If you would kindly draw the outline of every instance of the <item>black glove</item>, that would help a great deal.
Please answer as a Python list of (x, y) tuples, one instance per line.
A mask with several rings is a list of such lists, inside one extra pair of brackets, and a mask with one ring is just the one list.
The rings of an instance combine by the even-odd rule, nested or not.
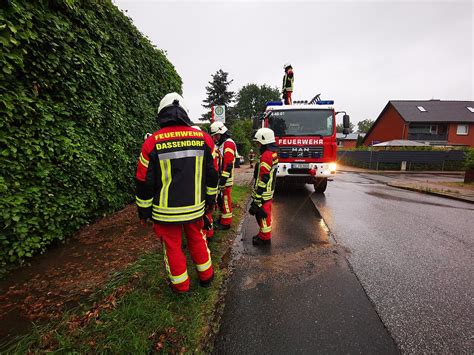
[(250, 208), (249, 207), (249, 212), (252, 216), (256, 215), (257, 212), (259, 208), (255, 203), (256, 202), (252, 202)]
[(206, 215), (204, 215), (203, 218), (204, 224), (203, 229), (206, 230), (211, 230), (212, 228), (212, 224)]
[(223, 204), (223, 197), (221, 192), (219, 192), (217, 196), (217, 204), (220, 208)]
[(259, 219), (266, 219), (268, 216), (266, 212), (264, 211), (262, 207), (259, 207), (259, 208), (256, 213), (256, 217)]

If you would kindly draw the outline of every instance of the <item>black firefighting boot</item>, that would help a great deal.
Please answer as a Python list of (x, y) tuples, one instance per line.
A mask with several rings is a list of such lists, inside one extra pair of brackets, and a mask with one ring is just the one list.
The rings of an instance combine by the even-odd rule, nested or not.
[(271, 245), (271, 239), (265, 240), (262, 239), (257, 235), (252, 238), (252, 244), (256, 246), (260, 246)]
[(231, 225), (225, 225), (220, 223), (220, 221), (214, 225), (214, 230), (229, 230), (231, 227)]
[(212, 283), (214, 278), (214, 273), (209, 279), (202, 281), (204, 280), (200, 280), (199, 282), (200, 286), (204, 288), (208, 288), (210, 287)]

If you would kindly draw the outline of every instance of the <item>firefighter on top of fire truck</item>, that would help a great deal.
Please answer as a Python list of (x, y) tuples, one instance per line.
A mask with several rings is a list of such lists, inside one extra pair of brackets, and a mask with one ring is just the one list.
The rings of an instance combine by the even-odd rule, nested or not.
[(221, 216), (219, 222), (215, 227), (217, 229), (228, 229), (231, 227), (232, 219), (232, 205), (231, 194), (233, 183), (233, 175), (234, 165), (237, 154), (236, 144), (230, 137), (230, 133), (224, 123), (219, 121), (216, 121), (210, 125), (210, 132), (219, 150), (220, 156), (220, 167), (219, 186), (220, 198), (218, 195), (218, 202), (221, 213)]
[(252, 238), (252, 243), (258, 246), (271, 244), (271, 231), (272, 221), (271, 216), (272, 204), (272, 200), (275, 188), (276, 176), (278, 163), (277, 150), (274, 132), (269, 128), (261, 128), (255, 133), (254, 140), (260, 145), (260, 161), (256, 166), (254, 174), (255, 182), (252, 194), (252, 202), (249, 211), (250, 214), (255, 216), (260, 228), (258, 234)]
[(294, 75), (292, 66), (290, 63), (286, 63), (284, 66), (285, 73), (283, 78), (282, 91), (283, 98), (285, 106), (286, 105), (291, 105), (292, 103), (292, 94), (294, 87)]
[(154, 133), (143, 143), (136, 174), (137, 187), (136, 200), (139, 216), (142, 222), (150, 218), (154, 223), (154, 231), (162, 243), (165, 265), (170, 281), (171, 288), (174, 292), (181, 293), (189, 291), (190, 283), (186, 265), (186, 258), (181, 248), (183, 228), (186, 235), (188, 248), (192, 259), (196, 266), (201, 286), (208, 287), (214, 278), (211, 257), (203, 230), (203, 217), (206, 211), (210, 211), (214, 208), (218, 181), (218, 173), (214, 167), (212, 153), (214, 149), (214, 143), (209, 135), (192, 127), (183, 98), (178, 93), (169, 93), (160, 102), (157, 119), (161, 129)]

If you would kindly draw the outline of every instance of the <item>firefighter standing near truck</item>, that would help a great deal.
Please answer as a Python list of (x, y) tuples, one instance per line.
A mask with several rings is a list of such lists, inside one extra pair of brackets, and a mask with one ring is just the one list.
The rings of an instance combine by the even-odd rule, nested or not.
[(252, 244), (258, 246), (267, 245), (271, 245), (271, 236), (272, 220), (271, 216), (272, 204), (272, 200), (275, 188), (276, 176), (278, 164), (277, 147), (275, 143), (275, 136), (273, 131), (269, 128), (260, 128), (255, 134), (254, 139), (260, 146), (260, 161), (256, 166), (254, 174), (255, 182), (252, 197), (253, 200), (248, 213), (255, 216), (260, 228), (258, 234), (252, 238)]
[(218, 204), (221, 212), (221, 216), (219, 222), (214, 228), (225, 230), (230, 229), (232, 222), (232, 205), (231, 194), (233, 183), (233, 175), (234, 165), (237, 154), (236, 144), (230, 137), (230, 133), (222, 121), (216, 121), (210, 125), (210, 132), (219, 150), (220, 156), (220, 168), (219, 185), (220, 199), (218, 195)]
[(214, 277), (211, 258), (203, 229), (204, 223), (203, 217), (205, 213), (213, 210), (217, 191), (218, 175), (213, 163), (212, 153), (214, 149), (214, 144), (210, 136), (192, 127), (183, 98), (178, 93), (169, 93), (162, 99), (159, 106), (157, 119), (161, 128), (150, 136), (143, 144), (136, 173), (137, 188), (136, 199), (138, 213), (142, 223), (149, 219), (153, 220), (155, 233), (162, 242), (165, 265), (170, 281), (170, 287), (174, 292), (183, 293), (189, 291), (190, 283), (186, 265), (186, 258), (181, 248), (183, 228), (186, 235), (188, 248), (192, 259), (196, 266), (201, 286), (208, 287)]
[(292, 94), (294, 87), (294, 76), (293, 69), (290, 63), (286, 63), (284, 66), (285, 73), (283, 78), (282, 91), (283, 98), (285, 106), (286, 105), (292, 105)]

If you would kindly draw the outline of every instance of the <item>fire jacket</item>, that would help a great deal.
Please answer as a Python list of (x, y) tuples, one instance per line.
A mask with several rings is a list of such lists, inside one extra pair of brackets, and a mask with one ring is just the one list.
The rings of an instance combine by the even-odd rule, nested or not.
[(143, 144), (136, 173), (137, 188), (136, 199), (139, 215), (141, 219), (151, 218), (158, 223), (183, 223), (197, 220), (204, 215), (206, 204), (213, 204), (217, 193), (218, 174), (213, 161), (213, 153), (215, 146), (210, 136), (206, 133), (188, 126), (170, 126), (161, 129), (148, 138)]
[(286, 71), (285, 74), (283, 78), (282, 92), (289, 92), (287, 91), (293, 92), (294, 84), (294, 77), (293, 70), (291, 69), (289, 69), (287, 73)]
[(272, 200), (275, 188), (276, 178), (278, 163), (277, 149), (276, 145), (272, 144), (271, 145), (267, 145), (261, 155), (259, 163), (256, 166), (254, 173), (255, 182), (252, 197), (255, 203), (260, 206), (266, 201)]
[(233, 173), (234, 165), (237, 153), (236, 144), (231, 138), (227, 138), (219, 147), (220, 154), (221, 158), (220, 169), (221, 172), (219, 182), (219, 188), (228, 187), (233, 186)]

